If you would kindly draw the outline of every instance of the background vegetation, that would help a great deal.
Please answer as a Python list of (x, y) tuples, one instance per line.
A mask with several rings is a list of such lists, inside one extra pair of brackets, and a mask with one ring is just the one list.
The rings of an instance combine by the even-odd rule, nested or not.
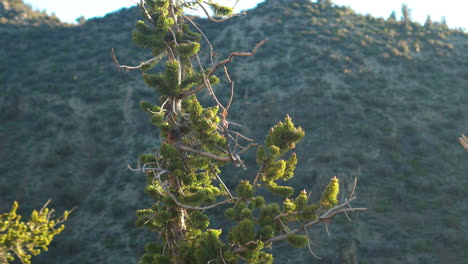
[[(232, 50), (248, 50), (264, 38), (270, 39), (254, 57), (235, 61), (230, 74), (236, 82), (238, 102), (231, 109), (233, 122), (245, 124), (243, 133), (263, 142), (262, 133), (289, 113), (308, 133), (299, 147), (296, 188), (312, 189), (316, 199), (332, 175), (341, 178), (343, 193), (352, 186), (352, 177), (360, 177), (357, 206), (362, 205), (369, 209), (364, 217), (354, 216), (354, 223), (346, 224), (345, 216), (337, 219), (343, 225), (332, 225), (330, 239), (322, 229), (311, 234), (320, 243), (317, 249), (323, 259), (315, 260), (305, 249), (291, 250), (287, 244), (274, 248), (280, 252), (277, 263), (462, 263), (468, 257), (465, 249), (468, 245), (465, 191), (468, 187), (466, 155), (457, 143), (457, 136), (468, 128), (468, 35), (435, 22), (422, 25), (400, 18), (379, 19), (355, 14), (351, 9), (301, 0), (290, 1), (268, 0), (244, 16), (218, 25), (202, 19), (197, 20), (220, 53), (225, 54)], [(8, 211), (13, 200), (19, 200), (21, 214), (39, 207), (50, 197), (57, 212), (79, 206), (67, 222), (67, 228), (53, 242), (49, 251), (34, 258), (33, 263), (136, 263), (146, 239), (144, 231), (134, 227), (135, 210), (151, 203), (142, 192), (146, 181), (143, 176), (126, 170), (127, 164), (136, 164), (136, 157), (149, 151), (158, 137), (138, 107), (139, 100), (152, 100), (152, 93), (135, 74), (118, 74), (110, 57), (110, 48), (115, 48), (124, 64), (136, 64), (145, 59), (144, 53), (131, 44), (131, 32), (140, 12), (137, 8), (125, 9), (100, 19), (92, 19), (79, 26), (46, 22), (51, 18), (30, 10), (21, 3), (12, 7), (11, 1), (0, 0), (0, 212)], [(253, 175), (233, 169), (222, 176), (229, 185)], [(21, 18), (25, 11), (38, 17)], [(218, 94), (228, 95), (228, 91), (218, 90)], [(224, 226), (222, 221), (215, 221), (216, 226)], [(254, 163), (246, 166), (255, 170)]]

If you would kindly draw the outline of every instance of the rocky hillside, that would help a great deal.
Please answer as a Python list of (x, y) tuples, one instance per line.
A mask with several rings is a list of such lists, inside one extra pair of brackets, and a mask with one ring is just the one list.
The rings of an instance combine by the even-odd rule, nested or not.
[[(337, 175), (343, 182), (343, 199), (354, 177), (359, 177), (357, 206), (367, 206), (369, 211), (351, 217), (354, 221), (349, 224), (344, 216), (337, 218), (331, 226), (331, 238), (319, 227), (310, 233), (317, 252), (323, 260), (315, 260), (305, 248), (292, 250), (285, 242), (273, 248), (277, 256), (275, 263), (461, 263), (468, 258), (466, 254), (468, 224), (465, 220), (468, 158), (457, 141), (457, 135), (468, 132), (468, 35), (438, 23), (421, 25), (408, 20), (382, 19), (359, 15), (347, 8), (301, 0), (267, 0), (244, 16), (218, 24), (202, 19), (197, 20), (218, 52), (226, 56), (231, 51), (248, 51), (262, 39), (269, 39), (253, 58), (237, 58), (231, 66), (231, 76), (236, 82), (236, 101), (231, 111), (234, 122), (243, 124), (243, 132), (261, 142), (267, 130), (288, 114), (306, 130), (306, 136), (298, 150), (299, 162), (293, 187), (312, 189), (316, 196), (331, 176)], [(52, 206), (60, 211), (78, 205), (65, 231), (59, 235), (48, 252), (34, 258), (32, 263), (136, 263), (148, 234), (134, 227), (134, 210), (148, 207), (150, 202), (143, 193), (145, 176), (129, 172), (127, 165), (135, 165), (138, 155), (158, 146), (158, 136), (145, 114), (138, 109), (139, 100), (156, 100), (150, 88), (145, 87), (138, 73), (118, 73), (110, 57), (110, 49), (115, 48), (121, 64), (137, 64), (148, 56), (131, 42), (131, 30), (141, 14), (137, 8), (127, 9), (72, 27), (57, 23), (48, 24), (49, 15), (41, 23), (29, 23), (27, 17), (11, 14), (13, 0), (0, 0), (0, 195), (0, 212), (5, 211), (15, 199), (23, 205), (23, 212), (39, 207), (49, 198), (53, 198)], [(251, 160), (247, 173), (231, 166), (223, 175), (229, 185), (239, 179), (253, 177), (255, 166)], [(212, 224), (216, 229), (231, 224), (218, 217)], [(219, 85), (216, 92), (222, 97), (228, 94), (226, 86)], [(210, 105), (209, 95), (203, 94), (204, 101)], [(212, 212), (215, 217), (224, 211), (220, 209)], [(11, 20), (20, 25), (12, 27)]]
[(45, 12), (41, 12), (33, 10), (30, 5), (25, 4), (22, 0), (0, 0), (0, 24), (2, 24), (1, 31), (16, 29), (19, 27), (24, 26), (34, 27), (55, 26), (59, 25), (66, 26), (57, 17), (53, 15), (49, 15)]

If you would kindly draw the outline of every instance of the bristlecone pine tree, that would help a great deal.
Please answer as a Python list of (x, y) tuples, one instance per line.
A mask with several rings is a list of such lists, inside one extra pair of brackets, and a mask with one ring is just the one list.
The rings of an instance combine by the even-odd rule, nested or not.
[[(213, 22), (219, 22), (232, 17), (232, 9), (209, 0), (146, 0), (139, 3), (145, 21), (137, 21), (132, 40), (140, 47), (152, 50), (152, 59), (135, 66), (119, 65), (113, 50), (112, 55), (118, 67), (125, 70), (136, 69), (143, 71), (143, 81), (160, 95), (158, 103), (141, 102), (140, 107), (151, 116), (152, 123), (159, 129), (161, 145), (156, 152), (142, 155), (139, 160), (142, 167), (134, 169), (145, 173), (147, 177), (147, 186), (144, 192), (156, 201), (150, 208), (137, 211), (137, 225), (145, 227), (159, 236), (155, 241), (145, 245), (145, 253), (141, 258), (140, 264), (162, 264), (175, 263), (179, 264), (236, 263), (273, 263), (273, 255), (267, 252), (272, 243), (285, 240), (295, 247), (310, 246), (306, 228), (319, 223), (328, 224), (329, 219), (340, 213), (348, 211), (362, 211), (366, 208), (350, 208), (349, 203), (355, 199), (354, 190), (344, 203), (338, 204), (339, 181), (335, 176), (325, 189), (320, 200), (315, 203), (309, 202), (309, 194), (304, 190), (294, 197), (294, 188), (279, 184), (293, 177), (297, 161), (296, 154), (291, 152), (304, 136), (304, 132), (300, 127), (296, 127), (289, 116), (269, 130), (264, 146), (257, 147), (258, 173), (247, 180), (240, 181), (233, 192), (222, 181), (220, 168), (230, 163), (245, 168), (240, 155), (257, 145), (243, 135), (232, 130), (227, 116), (232, 102), (234, 85), (225, 66), (236, 56), (253, 56), (264, 41), (260, 42), (251, 52), (233, 52), (226, 58), (217, 62), (210, 43), (210, 68), (204, 68), (198, 54), (201, 40), (209, 41), (192, 20), (182, 12), (187, 8), (201, 8)], [(203, 212), (217, 206), (226, 207), (225, 216), (236, 224), (229, 230), (209, 229), (210, 218)], [(213, 74), (221, 68), (230, 85), (231, 95), (224, 105), (211, 88), (220, 80)], [(213, 107), (202, 107), (195, 94), (206, 88), (217, 106)], [(279, 197), (283, 202), (266, 203), (265, 198), (256, 194), (261, 187)], [(162, 58), (166, 58), (164, 72), (151, 74), (152, 69)], [(221, 232), (229, 232), (224, 242), (220, 237)], [(213, 16), (207, 11), (208, 7), (213, 11)]]
[(65, 211), (62, 216), (58, 218), (54, 218), (54, 209), (46, 208), (50, 200), (39, 211), (35, 210), (32, 213), (28, 222), (21, 221), (21, 216), (16, 213), (19, 206), (16, 200), (13, 204), (11, 211), (0, 215), (0, 264), (5, 264), (15, 260), (15, 255), (23, 264), (30, 264), (32, 255), (38, 255), (42, 250), (47, 251), (49, 245), (55, 236), (63, 231), (64, 227), (62, 223), (68, 219), (69, 211)]

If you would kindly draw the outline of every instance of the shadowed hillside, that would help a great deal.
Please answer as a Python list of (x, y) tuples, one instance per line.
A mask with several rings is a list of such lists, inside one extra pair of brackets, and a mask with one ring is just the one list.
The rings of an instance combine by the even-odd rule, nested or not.
[[(468, 222), (465, 220), (468, 158), (457, 142), (457, 136), (468, 130), (468, 35), (439, 23), (421, 25), (408, 20), (380, 19), (356, 14), (349, 8), (315, 4), (305, 0), (268, 0), (244, 16), (219, 24), (201, 19), (197, 20), (218, 52), (226, 56), (232, 51), (247, 51), (263, 39), (269, 39), (253, 58), (235, 58), (230, 75), (236, 82), (236, 100), (231, 111), (233, 121), (244, 125), (243, 132), (261, 142), (266, 131), (287, 113), (307, 132), (297, 151), (299, 162), (293, 187), (311, 189), (317, 196), (331, 176), (337, 175), (343, 181), (342, 198), (348, 193), (353, 177), (358, 177), (358, 204), (370, 208), (367, 212), (352, 217), (354, 223), (347, 223), (346, 216), (338, 217), (329, 238), (323, 229), (317, 227), (311, 234), (312, 241), (318, 244), (313, 250), (324, 259), (315, 260), (305, 248), (292, 250), (286, 243), (273, 248), (277, 253), (276, 263), (462, 263), (466, 256)], [(118, 73), (110, 57), (110, 49), (115, 47), (120, 63), (132, 65), (144, 60), (146, 53), (131, 42), (131, 32), (140, 15), (138, 8), (124, 9), (100, 19), (93, 19), (80, 26), (67, 26), (46, 15), (26, 8), (27, 18), (20, 15), (21, 8), (11, 9), (12, 4), (22, 1), (0, 0), (0, 212), (7, 210), (13, 200), (18, 200), (25, 211), (40, 207), (49, 197), (53, 199), (52, 206), (59, 211), (78, 205), (63, 233), (57, 237), (50, 251), (34, 258), (32, 263), (137, 263), (145, 241), (145, 231), (134, 227), (135, 211), (151, 204), (143, 192), (145, 176), (128, 171), (127, 165), (135, 166), (138, 156), (157, 146), (158, 134), (138, 105), (140, 100), (157, 100), (143, 83), (138, 73)], [(251, 159), (247, 173), (234, 167), (223, 176), (229, 186), (241, 178), (254, 177), (255, 165)], [(227, 86), (217, 85), (217, 94), (222, 97), (228, 95)], [(215, 220), (212, 225), (218, 228), (232, 223)], [(224, 213), (221, 207), (211, 212), (215, 215)], [(210, 97), (205, 93), (204, 101), (210, 105)]]

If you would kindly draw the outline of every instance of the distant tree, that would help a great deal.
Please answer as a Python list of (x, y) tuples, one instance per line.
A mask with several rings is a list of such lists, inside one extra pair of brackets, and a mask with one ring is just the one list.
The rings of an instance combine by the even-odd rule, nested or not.
[[(266, 252), (272, 243), (286, 240), (294, 247), (311, 246), (307, 233), (309, 227), (321, 223), (327, 226), (331, 218), (340, 213), (365, 210), (365, 208), (350, 208), (350, 203), (356, 199), (354, 189), (343, 203), (338, 202), (339, 181), (336, 177), (332, 178), (318, 201), (313, 202), (309, 199), (310, 195), (306, 190), (296, 193), (293, 188), (279, 183), (293, 178), (297, 160), (296, 153), (291, 153), (305, 135), (303, 129), (295, 126), (289, 116), (270, 129), (263, 146), (258, 146), (256, 159), (259, 169), (255, 174), (239, 182), (233, 191), (223, 182), (221, 168), (230, 163), (245, 169), (241, 155), (257, 145), (251, 139), (235, 130), (235, 125), (229, 120), (229, 112), (234, 98), (234, 82), (229, 74), (228, 64), (236, 57), (253, 56), (265, 41), (258, 43), (251, 52), (233, 52), (222, 60), (217, 60), (217, 55), (206, 36), (192, 19), (183, 13), (184, 8), (201, 8), (212, 22), (220, 22), (232, 17), (232, 9), (211, 1), (198, 1), (149, 0), (139, 2), (145, 21), (138, 21), (133, 32), (133, 40), (138, 46), (152, 50), (152, 58), (136, 66), (120, 65), (113, 50), (112, 55), (117, 66), (122, 70), (140, 69), (143, 73), (143, 81), (160, 95), (159, 102), (141, 102), (140, 107), (151, 116), (152, 123), (158, 128), (161, 145), (154, 152), (142, 155), (138, 161), (143, 166), (132, 170), (144, 172), (147, 178), (146, 192), (155, 202), (150, 208), (137, 211), (137, 225), (146, 227), (150, 231), (158, 234), (158, 239), (146, 245), (140, 264), (180, 264), (235, 263), (263, 264), (273, 263), (273, 254)], [(210, 219), (204, 211), (221, 206), (225, 207), (225, 215), (234, 225), (231, 229), (209, 229)], [(213, 74), (219, 70), (224, 73), (230, 92), (229, 98), (219, 98), (212, 87), (221, 80)], [(216, 107), (203, 107), (195, 95), (205, 89), (209, 92)], [(202, 38), (207, 42), (210, 67), (205, 67), (198, 53)], [(266, 190), (282, 201), (267, 203), (258, 190)], [(165, 71), (151, 73), (151, 68), (165, 57)], [(218, 18), (211, 17), (206, 8), (210, 8)], [(220, 236), (223, 231), (228, 233), (227, 239), (222, 240)]]
[(441, 23), (441, 27), (444, 29), (448, 29), (447, 20), (446, 22), (446, 17), (444, 16), (442, 16)]
[(330, 0), (318, 0), (317, 2), (319, 6), (321, 9), (325, 9), (331, 7), (332, 5), (332, 1)]
[(389, 21), (393, 22), (397, 20), (396, 18), (396, 14), (395, 11), (392, 11), (391, 14), (388, 19)]
[(63, 222), (67, 220), (70, 212), (66, 210), (60, 218), (54, 218), (54, 210), (47, 208), (49, 201), (38, 211), (34, 210), (28, 222), (21, 222), (21, 216), (16, 213), (19, 206), (15, 200), (12, 208), (9, 213), (0, 214), (0, 263), (5, 264), (14, 260), (16, 256), (23, 264), (30, 264), (32, 255), (38, 255), (42, 250), (47, 251), (49, 245), (52, 241), (55, 235), (63, 231), (64, 227)]
[(433, 28), (433, 23), (431, 18), (430, 15), (428, 15), (424, 25), (425, 27), (430, 29)]
[(76, 20), (79, 25), (82, 25), (86, 23), (86, 18), (83, 16), (81, 16), (76, 19)]
[(407, 4), (402, 4), (402, 20), (406, 22), (410, 22), (411, 20), (411, 11), (408, 7)]

